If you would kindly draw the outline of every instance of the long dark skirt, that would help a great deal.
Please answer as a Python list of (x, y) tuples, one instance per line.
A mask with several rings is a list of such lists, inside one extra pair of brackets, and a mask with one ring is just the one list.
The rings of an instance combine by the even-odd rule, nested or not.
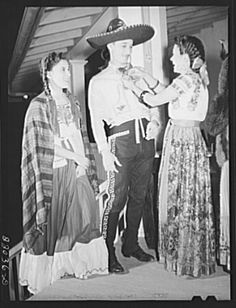
[(49, 213), (47, 227), (43, 235), (41, 235), (30, 252), (26, 252), (22, 250), (20, 269), (20, 284), (28, 286), (30, 293), (37, 293), (61, 277), (69, 275), (84, 279), (93, 274), (107, 274), (108, 262), (107, 248), (99, 229), (99, 224), (100, 220), (98, 203), (95, 199), (94, 193), (86, 175), (76, 177), (75, 164), (69, 160), (67, 165), (53, 170), (53, 195), (51, 209)]

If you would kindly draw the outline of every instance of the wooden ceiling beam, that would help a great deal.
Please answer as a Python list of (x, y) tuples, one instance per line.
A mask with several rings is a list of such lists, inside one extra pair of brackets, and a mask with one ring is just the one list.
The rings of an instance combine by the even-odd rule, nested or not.
[(194, 11), (201, 10), (201, 11), (207, 9), (211, 8), (213, 9), (216, 7), (214, 6), (181, 6), (176, 6), (168, 7), (167, 5), (166, 10), (167, 8), (166, 16), (167, 14), (167, 18), (171, 18), (172, 17), (176, 18), (176, 16), (181, 15), (184, 13), (190, 13)]
[(38, 64), (39, 64), (39, 60), (38, 59), (34, 59), (30, 61), (25, 61), (24, 59), (24, 61), (20, 67), (19, 70), (24, 69), (22, 68), (27, 68), (28, 66), (32, 66)]
[(26, 75), (26, 77), (28, 73), (35, 72), (39, 72), (39, 66), (34, 66), (30, 67), (26, 68), (28, 69), (23, 70), (19, 70), (17, 74), (16, 75), (14, 80), (15, 80), (21, 76)]
[(207, 18), (205, 17), (199, 17), (199, 18), (195, 20), (191, 19), (186, 19), (180, 23), (174, 24), (176, 25), (170, 26), (168, 24), (168, 30), (169, 32), (174, 31), (176, 31), (180, 29), (186, 29), (190, 28), (194, 25), (200, 25), (202, 29), (203, 28), (217, 20), (224, 19), (225, 17), (225, 15), (222, 16), (222, 14), (217, 13), (215, 14), (211, 14), (211, 16)]
[(60, 22), (77, 18), (88, 16), (95, 14), (99, 14), (105, 9), (102, 7), (69, 7), (63, 8), (62, 6), (62, 8), (55, 10), (53, 10), (46, 12), (40, 22), (40, 26), (57, 22)]
[(45, 12), (47, 11), (56, 10), (54, 9), (59, 9), (62, 7), (45, 7)]
[(9, 83), (11, 83), (23, 60), (31, 43), (33, 37), (37, 28), (44, 11), (44, 8), (40, 7), (26, 7), (24, 11), (24, 12), (21, 24), (19, 29), (17, 38), (12, 57), (9, 67), (8, 74), (8, 79)]
[(88, 37), (104, 31), (105, 31), (108, 24), (112, 19), (117, 17), (118, 15), (118, 11), (117, 7), (109, 7), (99, 16), (94, 19), (90, 28), (85, 32), (83, 36), (67, 54), (68, 58), (71, 59), (81, 59), (83, 60), (89, 57), (95, 50), (88, 43), (86, 39)]
[(51, 44), (41, 46), (30, 48), (26, 55), (26, 60), (28, 56), (29, 56), (43, 52), (47, 52), (49, 50), (57, 50), (61, 48), (68, 48), (74, 45), (74, 40), (70, 39), (71, 40), (66, 40), (59, 42)]
[(199, 19), (205, 19), (210, 16), (220, 14), (223, 16), (224, 16), (227, 14), (228, 10), (220, 7), (218, 7), (214, 9), (208, 9), (200, 10), (200, 9), (195, 11), (191, 13), (183, 11), (183, 13), (177, 17), (178, 16), (168, 18), (168, 24), (181, 24), (187, 21), (192, 21), (194, 18), (194, 21), (197, 17), (197, 21)]
[[(12, 84), (15, 89), (18, 85), (22, 85), (24, 82), (25, 84), (35, 82), (34, 79), (38, 77), (40, 80), (40, 74), (39, 76), (38, 72), (32, 72), (26, 75), (28, 76), (25, 76), (25, 79), (23, 76), (16, 79), (14, 81)], [(21, 90), (19, 89), (17, 90), (15, 91), (17, 91)], [(24, 91), (25, 93), (25, 90)]]
[(26, 67), (21, 67), (18, 71), (16, 75), (19, 75), (17, 74), (22, 73), (28, 70), (33, 68), (36, 69), (38, 68), (39, 70), (39, 61), (35, 62), (35, 63), (30, 65)]
[(57, 52), (63, 52), (63, 53), (68, 51), (67, 48), (62, 48), (59, 50), (54, 50), (56, 49), (51, 50), (47, 50), (47, 51), (32, 55), (27, 57), (28, 62), (29, 61), (38, 59), (37, 60), (39, 61), (41, 60), (41, 58), (45, 56), (49, 53), (54, 51)]
[(28, 74), (20, 76), (14, 79), (13, 83), (14, 85), (20, 81), (24, 80), (28, 80), (28, 82), (30, 81), (32, 76), (37, 77), (37, 76), (41, 79), (40, 75), (38, 71), (32, 71), (28, 73)]
[(91, 17), (83, 17), (85, 18), (80, 18), (67, 21), (57, 22), (59, 23), (54, 23), (42, 26), (39, 26), (35, 34), (35, 37), (40, 37), (46, 35), (50, 35), (54, 33), (60, 33), (64, 31), (73, 30), (77, 28), (90, 26), (91, 24)]
[(33, 39), (31, 44), (30, 47), (35, 47), (48, 44), (50, 43), (54, 43), (68, 39), (74, 39), (78, 38), (82, 36), (82, 30), (79, 28), (72, 30), (54, 34), (40, 37)]
[[(189, 35), (193, 35), (198, 33), (204, 28), (200, 25), (194, 25), (192, 26), (187, 28), (179, 29), (170, 33), (168, 33), (168, 38), (169, 42), (173, 41), (174, 37), (180, 35), (185, 34)], [(206, 28), (211, 26), (212, 24), (213, 23), (209, 23), (209, 25), (206, 25)]]

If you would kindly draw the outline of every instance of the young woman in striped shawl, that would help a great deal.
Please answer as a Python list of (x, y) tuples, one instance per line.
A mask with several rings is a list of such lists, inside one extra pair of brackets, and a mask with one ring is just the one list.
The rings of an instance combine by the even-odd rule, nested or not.
[(21, 257), (19, 278), (21, 285), (27, 285), (30, 292), (36, 294), (59, 278), (69, 275), (84, 279), (93, 274), (108, 274), (107, 263), (108, 258), (106, 246), (103, 238), (100, 233), (99, 222), (99, 208), (95, 198), (98, 188), (95, 161), (91, 151), (85, 127), (82, 123), (79, 102), (69, 93), (70, 81), (70, 66), (68, 61), (64, 59), (62, 53), (53, 52), (41, 60), (41, 74), (44, 85), (44, 91), (30, 102), (25, 118), (22, 146), (22, 161), (21, 165), (22, 177), (23, 223), (23, 247)]

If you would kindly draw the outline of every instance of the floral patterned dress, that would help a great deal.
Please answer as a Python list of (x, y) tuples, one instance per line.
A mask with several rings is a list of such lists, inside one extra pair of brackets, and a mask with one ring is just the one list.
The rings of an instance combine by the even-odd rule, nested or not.
[(169, 114), (170, 118), (165, 132), (162, 157), (159, 174), (158, 188), (159, 194), (158, 200), (159, 216), (159, 248), (161, 261), (163, 261), (167, 270), (171, 271), (180, 276), (188, 275), (189, 276), (198, 277), (203, 274), (208, 275), (215, 272), (215, 235), (213, 223), (213, 211), (211, 197), (210, 174), (209, 159), (207, 156), (207, 150), (199, 125), (200, 121), (203, 121), (206, 115), (208, 104), (208, 90), (204, 87), (198, 74), (194, 73), (182, 75), (175, 79), (171, 85), (178, 95), (178, 98), (169, 103)]

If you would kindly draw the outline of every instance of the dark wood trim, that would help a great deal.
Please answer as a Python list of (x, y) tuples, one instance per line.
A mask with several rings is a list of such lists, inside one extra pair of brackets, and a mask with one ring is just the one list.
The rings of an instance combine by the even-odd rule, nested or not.
[(16, 42), (12, 58), (9, 67), (8, 76), (8, 80), (10, 84), (13, 80), (26, 54), (30, 45), (41, 18), (44, 12), (45, 8), (39, 7), (27, 7), (25, 9), (21, 24), (18, 32), (18, 36)]

